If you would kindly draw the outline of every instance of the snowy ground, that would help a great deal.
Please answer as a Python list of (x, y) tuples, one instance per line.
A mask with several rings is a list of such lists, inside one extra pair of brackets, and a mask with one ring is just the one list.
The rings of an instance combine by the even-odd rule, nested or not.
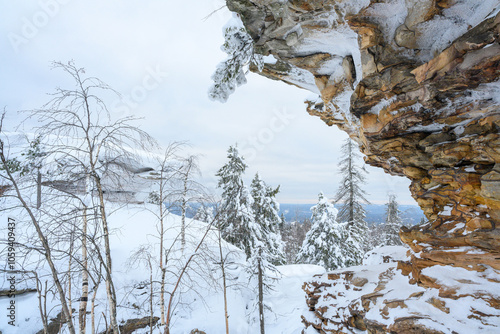
[[(152, 256), (152, 262), (157, 261), (156, 254), (158, 249), (157, 218), (147, 209), (154, 210), (153, 206), (146, 207), (138, 205), (118, 209), (110, 216), (111, 226), (115, 231), (111, 240), (112, 248), (114, 277), (118, 298), (118, 320), (125, 320), (135, 318), (141, 318), (149, 315), (148, 298), (150, 271), (147, 264), (131, 265), (131, 255), (142, 246), (146, 245)], [(175, 306), (172, 319), (172, 333), (180, 334), (189, 333), (196, 328), (207, 333), (225, 333), (224, 314), (224, 306), (219, 267), (217, 263), (219, 250), (216, 230), (211, 230), (201, 251), (206, 255), (194, 264), (188, 272), (189, 280), (185, 280), (178, 297), (174, 301)], [(264, 297), (268, 308), (265, 320), (267, 333), (300, 333), (304, 327), (301, 321), (301, 315), (308, 311), (304, 293), (301, 288), (304, 282), (316, 274), (325, 273), (323, 268), (311, 265), (290, 265), (279, 267), (281, 278), (276, 282), (274, 290)], [(223, 250), (233, 263), (228, 266), (228, 293), (229, 325), (231, 333), (257, 333), (259, 327), (256, 303), (257, 291), (244, 268), (246, 264), (242, 252), (231, 245), (223, 243)], [(15, 298), (16, 315), (15, 326), (8, 325), (7, 310), (10, 300), (7, 296), (0, 298), (0, 330), (4, 334), (26, 334), (35, 333), (42, 328), (38, 306), (38, 293), (29, 293)], [(171, 291), (174, 279), (185, 260), (190, 254), (207, 229), (207, 223), (189, 220), (185, 253), (180, 250), (180, 242), (176, 242), (171, 253), (170, 269), (173, 273), (167, 280), (167, 291)], [(107, 314), (104, 285), (102, 283), (98, 290), (96, 305), (96, 332), (103, 332), (105, 325), (102, 313)], [(166, 221), (168, 246), (172, 244), (179, 232), (180, 216), (170, 215)], [(52, 318), (61, 311), (57, 298), (49, 295), (47, 299), (47, 311)], [(72, 307), (78, 309), (79, 287), (79, 275), (75, 275), (73, 284)], [(16, 289), (24, 287), (35, 287), (34, 279), (20, 282), (21, 275), (16, 275)], [(0, 289), (8, 289), (10, 273), (0, 273)], [(8, 216), (0, 213), (1, 228), (0, 233), (3, 240)], [(35, 269), (39, 275), (50, 282), (47, 269), (43, 267)], [(154, 291), (154, 314), (159, 317), (158, 292)], [(35, 267), (29, 260), (17, 258), (23, 263), (25, 268)], [(5, 253), (2, 252), (1, 269), (6, 267)], [(154, 327), (154, 333), (162, 333), (164, 328)], [(78, 324), (78, 311), (74, 315), (74, 324)], [(22, 213), (9, 215), (20, 220)], [(148, 328), (135, 333), (150, 333)], [(159, 278), (158, 271), (154, 269), (155, 280)], [(90, 317), (88, 317), (88, 332), (90, 332)], [(59, 263), (60, 268), (64, 268), (66, 263)]]
[[(384, 298), (376, 299), (365, 317), (389, 326), (395, 318), (414, 316), (421, 318), (420, 322), (431, 328), (446, 332), (469, 333), (497, 333), (499, 312), (476, 297), (484, 292), (497, 296), (496, 287), (492, 282), (497, 280), (499, 273), (491, 269), (479, 274), (456, 268), (445, 270), (437, 266), (426, 269), (425, 274), (448, 286), (464, 289), (463, 294), (470, 296), (456, 300), (444, 298), (446, 305), (445, 313), (428, 302), (439, 299), (439, 291), (435, 289), (426, 290), (416, 285), (408, 285), (408, 278), (395, 269), (396, 262), (384, 263), (384, 257), (399, 260), (407, 259), (407, 247), (385, 247), (371, 252), (365, 259), (363, 266), (341, 269), (332, 273), (353, 272), (355, 276), (368, 282), (360, 289), (351, 289), (348, 284), (336, 285), (334, 290), (325, 291), (318, 305), (327, 305), (332, 313), (330, 319), (347, 317), (349, 307), (356, 307), (361, 297), (376, 290), (383, 294)], [(154, 280), (158, 280), (159, 274), (156, 263), (158, 247), (157, 220), (151, 210), (155, 207), (137, 205), (118, 209), (109, 216), (113, 228), (112, 247), (114, 277), (118, 298), (118, 321), (149, 316), (149, 292), (150, 270), (146, 262), (131, 264), (131, 257), (141, 246), (152, 254)], [(196, 260), (190, 268), (173, 303), (172, 323), (171, 332), (177, 334), (188, 334), (194, 329), (202, 330), (209, 334), (225, 333), (223, 298), (218, 237), (216, 229), (211, 229)], [(327, 275), (313, 276), (326, 273), (323, 268), (312, 265), (289, 265), (279, 267), (281, 277), (265, 297), (267, 307), (265, 321), (267, 334), (300, 334), (304, 328), (300, 316), (304, 316), (311, 322), (316, 318), (308, 309), (302, 287), (304, 282), (321, 281), (329, 282)], [(226, 267), (228, 278), (228, 301), (230, 334), (251, 334), (259, 332), (259, 326), (256, 303), (257, 297), (255, 279), (249, 279), (243, 253), (235, 247), (223, 242), (222, 248), (230, 263)], [(35, 333), (42, 329), (37, 292), (15, 297), (15, 326), (8, 325), (8, 309), (11, 298), (0, 296), (0, 331), (4, 334), (28, 334)], [(170, 252), (166, 291), (171, 291), (180, 268), (207, 230), (207, 224), (199, 221), (188, 220), (186, 247), (182, 253), (178, 238)], [(103, 314), (107, 314), (105, 289), (102, 283), (98, 290), (96, 304), (96, 332), (101, 333), (105, 327)], [(169, 248), (180, 232), (180, 217), (170, 214), (166, 221), (167, 230), (166, 243)], [(36, 268), (34, 255), (29, 258), (17, 258), (16, 266), (34, 270), (51, 285), (47, 269), (43, 266)], [(47, 300), (47, 311), (52, 318), (61, 311), (56, 297), (49, 294)], [(5, 227), (9, 216), (21, 220), (21, 212), (0, 215), (0, 238), (4, 240), (6, 231)], [(78, 309), (80, 275), (74, 275), (72, 299), (72, 307)], [(15, 273), (17, 289), (36, 286), (32, 279), (20, 281), (21, 275)], [(0, 272), (0, 290), (8, 289), (11, 273)], [(389, 301), (404, 301), (405, 306), (392, 309), (389, 316), (383, 316)], [(493, 316), (480, 319), (468, 318), (470, 310), (477, 310)], [(154, 315), (160, 317), (158, 286), (154, 292)], [(5, 245), (2, 241), (0, 269), (6, 268)], [(152, 333), (163, 333), (163, 329), (156, 325)], [(58, 262), (59, 269), (67, 268), (67, 262)], [(149, 333), (149, 327), (134, 333)], [(78, 311), (74, 315), (74, 324), (78, 324)], [(18, 235), (25, 234), (18, 225)], [(306, 333), (315, 333), (310, 326)], [(87, 325), (90, 333), (90, 316)], [(460, 284), (465, 278), (468, 284)]]

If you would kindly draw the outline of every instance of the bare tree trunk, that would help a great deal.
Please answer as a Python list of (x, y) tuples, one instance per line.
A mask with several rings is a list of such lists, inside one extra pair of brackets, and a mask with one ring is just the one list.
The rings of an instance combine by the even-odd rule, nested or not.
[(160, 297), (161, 313), (161, 325), (165, 325), (165, 300), (164, 296), (165, 292), (165, 282), (166, 270), (165, 268), (161, 268), (162, 275), (161, 278)]
[(153, 268), (151, 262), (151, 260), (149, 260), (150, 274), (150, 323), (149, 321), (150, 329), (150, 334), (153, 334), (153, 319), (154, 315), (153, 304), (153, 297), (154, 293), (153, 288)]
[(185, 225), (187, 205), (188, 203), (189, 180), (192, 170), (197, 168), (196, 161), (194, 156), (191, 156), (185, 160), (185, 170), (181, 173), (183, 177), (183, 190), (181, 204), (181, 208), (182, 212), (181, 217), (181, 249), (184, 253), (185, 243), (186, 243), (185, 238)]
[[(94, 285), (94, 290), (92, 295), (91, 304), (91, 332), (92, 334), (96, 333), (95, 324), (95, 301), (99, 285), (100, 285), (100, 277), (99, 279), (95, 286)], [(99, 273), (99, 278), (101, 274), (102, 273)]]
[(186, 215), (187, 199), (188, 185), (188, 181), (190, 170), (192, 166), (191, 162), (189, 159), (187, 169), (184, 175), (183, 184), (184, 188), (183, 189), (182, 199), (181, 210), (182, 210), (181, 217), (181, 248), (182, 252), (184, 252), (185, 244), (186, 243), (185, 238), (185, 225)]
[(34, 272), (37, 286), (38, 297), (39, 311), (41, 316), (42, 324), (43, 324), (44, 334), (48, 334), (48, 327), (47, 318), (45, 314), (44, 313), (44, 309), (42, 305), (42, 286), (40, 281), (36, 272)]
[(220, 255), (221, 267), (223, 283), (224, 308), (225, 316), (225, 322), (226, 334), (229, 334), (228, 313), (227, 292), (226, 276), (225, 271), (225, 259), (223, 255), (222, 248), (222, 242), (221, 232), (219, 228), (218, 230), (218, 239)]
[[(101, 223), (103, 230), (104, 247), (105, 255), (105, 261), (100, 256), (101, 262), (104, 266), (105, 272), (105, 284), (108, 303), (110, 310), (110, 323), (114, 334), (120, 334), (116, 316), (116, 295), (112, 277), (112, 264), (110, 247), (109, 236), (109, 229), (108, 225), (103, 192), (99, 176), (94, 171), (91, 175), (95, 183), (99, 200), (99, 210)], [(93, 166), (93, 162), (91, 160), (91, 166)]]
[(40, 209), (41, 207), (41, 199), (42, 195), (41, 192), (42, 180), (42, 176), (40, 170), (40, 168), (38, 168), (37, 175), (37, 209)]
[(88, 299), (88, 290), (89, 286), (88, 275), (88, 269), (87, 246), (87, 226), (88, 222), (87, 217), (87, 207), (84, 205), (83, 214), (82, 239), (82, 292), (80, 300), (79, 311), (79, 334), (86, 334), (86, 314)]
[(73, 257), (72, 257), (74, 246), (74, 230), (72, 230), (70, 234), (70, 243), (68, 265), (68, 288), (67, 292), (68, 298), (68, 305), (71, 318), (73, 316), (72, 301), (72, 261)]
[(114, 286), (112, 278), (112, 263), (110, 247), (109, 236), (109, 231), (106, 213), (103, 193), (99, 178), (95, 175), (96, 182), (100, 203), (101, 222), (103, 228), (105, 252), (106, 261), (105, 266), (106, 278), (105, 283), (109, 306), (110, 308), (110, 324), (113, 330), (113, 334), (119, 334), (120, 332), (117, 320), (117, 314), (116, 295)]
[(49, 282), (45, 281), (45, 292), (43, 296), (44, 301), (43, 304), (43, 310), (44, 318), (47, 322), (48, 317), (47, 310), (47, 295), (48, 289), (47, 285), (48, 283)]
[[(185, 245), (186, 241), (185, 240), (185, 228), (186, 208), (186, 199), (185, 195), (183, 195), (181, 209), (182, 210), (181, 217), (181, 252), (184, 253)], [(186, 190), (186, 186), (184, 189)]]
[(263, 292), (263, 280), (262, 259), (261, 257), (262, 253), (262, 249), (259, 249), (258, 266), (258, 282), (259, 302), (258, 300), (259, 306), (259, 310), (260, 328), (260, 332), (261, 334), (265, 334), (264, 313)]
[(165, 292), (165, 282), (166, 270), (163, 258), (164, 256), (164, 233), (165, 235), (164, 226), (164, 209), (163, 196), (164, 198), (163, 175), (164, 171), (162, 166), (160, 182), (160, 201), (159, 205), (160, 215), (160, 267), (161, 273), (160, 300), (161, 316), (160, 320), (163, 327), (165, 324), (165, 300), (164, 296)]

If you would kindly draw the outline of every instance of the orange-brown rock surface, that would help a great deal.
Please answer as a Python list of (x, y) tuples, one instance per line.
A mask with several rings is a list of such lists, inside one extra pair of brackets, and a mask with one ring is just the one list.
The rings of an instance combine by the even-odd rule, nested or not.
[[(399, 270), (408, 275), (409, 282), (435, 289), (435, 284), (422, 273), (424, 269), (438, 265), (459, 267), (478, 272), (500, 269), (500, 81), (500, 1), (442, 0), (292, 0), (227, 0), (228, 9), (238, 13), (255, 43), (255, 52), (276, 57), (276, 62), (266, 64), (260, 74), (319, 93), (318, 101), (307, 101), (307, 111), (330, 125), (336, 125), (350, 134), (360, 145), (368, 164), (382, 168), (390, 174), (408, 177), (411, 181), (411, 193), (424, 211), (430, 223), (401, 231), (401, 238), (413, 251), (411, 258), (400, 265)], [(436, 301), (433, 305), (443, 310), (447, 308)], [(391, 332), (403, 333), (406, 329), (395, 329)], [(493, 303), (498, 306), (498, 300), (492, 297)]]

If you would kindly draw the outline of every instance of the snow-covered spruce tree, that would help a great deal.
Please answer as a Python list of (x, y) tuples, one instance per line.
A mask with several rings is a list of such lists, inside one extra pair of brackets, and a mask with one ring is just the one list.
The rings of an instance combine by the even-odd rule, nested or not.
[(338, 223), (336, 220), (338, 211), (321, 192), (318, 197), (318, 203), (311, 208), (312, 214), (311, 219), (312, 225), (304, 240), (301, 248), (297, 256), (297, 263), (303, 263), (314, 264), (322, 266), (329, 270), (346, 267), (346, 263), (350, 260), (347, 256), (344, 248), (345, 242), (348, 238), (348, 234), (346, 229), (347, 223)]
[(370, 248), (373, 249), (377, 247), (380, 247), (383, 243), (384, 236), (383, 229), (383, 223), (377, 224), (379, 223), (373, 222), (369, 225), (369, 234)]
[(335, 203), (341, 203), (338, 217), (338, 221), (347, 223), (348, 237), (344, 245), (345, 251), (348, 255), (349, 261), (348, 265), (357, 265), (361, 263), (364, 253), (369, 250), (370, 246), (368, 238), (368, 227), (365, 219), (367, 214), (362, 204), (370, 204), (366, 197), (366, 192), (362, 189), (362, 185), (366, 183), (366, 170), (358, 165), (359, 155), (357, 146), (349, 137), (342, 146), (342, 158), (338, 165), (342, 176), (342, 180), (335, 198)]
[[(268, 198), (273, 198), (278, 191), (268, 187), (258, 178), (255, 182), (254, 192), (257, 196), (259, 202), (255, 205), (254, 200), (247, 188), (243, 183), (242, 176), (247, 166), (240, 155), (236, 147), (231, 146), (228, 151), (228, 161), (216, 174), (219, 178), (218, 186), (223, 189), (222, 201), (219, 213), (220, 221), (219, 227), (223, 238), (244, 251), (248, 261), (248, 265), (246, 269), (250, 276), (249, 285), (258, 287), (258, 298), (259, 318), (261, 333), (264, 333), (264, 293), (272, 286), (272, 282), (277, 275), (270, 276), (270, 272), (278, 272), (271, 261), (282, 262), (284, 258), (279, 252), (279, 247), (274, 244), (280, 236), (274, 231), (278, 229), (278, 225), (281, 220), (277, 212), (272, 214), (278, 218), (277, 222), (269, 220), (270, 212), (276, 209)], [(267, 238), (266, 233), (275, 234), (275, 236)], [(259, 210), (259, 214), (255, 216), (254, 207)], [(276, 223), (275, 227), (271, 226)], [(258, 189), (262, 186), (262, 190)]]
[(284, 224), (282, 230), (282, 238), (284, 242), (284, 250), (287, 264), (292, 264), (296, 263), (297, 255), (300, 250), (304, 240), (307, 233), (311, 227), (311, 223), (310, 218), (301, 219), (297, 211), (295, 217), (292, 222)]
[(219, 101), (223, 103), (226, 102), (230, 95), (234, 92), (236, 87), (246, 83), (246, 79), (245, 74), (250, 64), (254, 64), (261, 70), (263, 66), (262, 56), (258, 55), (254, 55), (254, 43), (251, 37), (247, 32), (240, 18), (235, 13), (233, 18), (227, 23), (223, 29), (225, 41), (221, 48), (228, 56), (226, 60), (218, 64), (215, 72), (212, 76), (213, 84), (208, 93), (210, 99)]
[(394, 194), (390, 194), (388, 203), (386, 205), (386, 215), (385, 222), (382, 226), (382, 238), (380, 246), (397, 245), (401, 245), (403, 244), (399, 235), (399, 231), (402, 225), (402, 221), (400, 216), (401, 212), (398, 207), (398, 203)]
[(280, 233), (280, 227), (283, 223), (284, 218), (279, 215), (279, 204), (276, 200), (275, 196), (279, 191), (279, 186), (275, 189), (267, 185), (260, 177), (258, 172), (252, 181), (251, 188), (251, 193), (253, 200), (253, 210), (256, 223), (259, 225), (262, 232), (262, 239), (251, 256), (249, 270), (252, 278), (257, 278), (258, 298), (257, 302), (260, 326), (260, 333), (265, 334), (264, 312), (266, 308), (270, 309), (265, 305), (264, 296), (272, 288), (279, 274), (275, 265), (281, 265), (286, 263), (284, 251), (284, 245)]
[(253, 198), (253, 209), (255, 221), (261, 227), (265, 250), (269, 255), (268, 261), (275, 265), (283, 265), (286, 261), (283, 248), (284, 247), (279, 228), (282, 223), (282, 219), (279, 214), (279, 204), (276, 200), (275, 196), (279, 191), (279, 186), (275, 189), (272, 188), (266, 185), (264, 181), (260, 179), (259, 174), (257, 173), (251, 183), (251, 194)]
[(242, 175), (247, 167), (239, 153), (237, 147), (230, 147), (228, 150), (228, 161), (224, 166), (220, 168), (216, 175), (219, 178), (218, 187), (222, 189), (222, 203), (220, 209), (220, 227), (223, 239), (243, 250), (249, 259), (262, 238), (262, 232), (260, 226), (255, 222), (253, 210), (253, 201), (250, 192), (243, 182)]
[(213, 207), (204, 203), (197, 209), (197, 210), (193, 218), (193, 219), (198, 220), (204, 222), (211, 222), (214, 218), (214, 211)]

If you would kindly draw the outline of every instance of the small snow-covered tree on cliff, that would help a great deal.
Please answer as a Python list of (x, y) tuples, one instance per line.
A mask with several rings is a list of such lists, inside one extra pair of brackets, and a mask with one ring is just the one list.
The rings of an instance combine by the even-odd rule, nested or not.
[(394, 194), (389, 195), (389, 200), (386, 206), (386, 217), (385, 222), (382, 226), (382, 238), (380, 246), (393, 245), (401, 245), (403, 244), (399, 235), (399, 231), (402, 225), (402, 221), (400, 216), (401, 212), (398, 207), (398, 203)]
[(303, 263), (316, 264), (324, 267), (328, 270), (332, 270), (345, 267), (349, 260), (346, 256), (344, 248), (344, 243), (348, 236), (345, 228), (346, 224), (341, 224), (336, 221), (338, 211), (321, 192), (318, 197), (318, 203), (311, 208), (312, 213), (311, 220), (312, 226), (307, 234), (300, 250), (297, 256), (297, 263)]
[(276, 265), (281, 265), (285, 263), (285, 257), (283, 249), (283, 242), (281, 238), (279, 229), (282, 219), (279, 214), (279, 204), (276, 200), (275, 196), (279, 191), (279, 187), (274, 189), (266, 185), (264, 181), (260, 179), (258, 172), (254, 178), (251, 185), (251, 194), (253, 198), (253, 210), (256, 223), (259, 225), (262, 231), (263, 240), (262, 241), (269, 255), (267, 260)]
[(251, 63), (257, 66), (261, 70), (263, 66), (262, 56), (254, 54), (254, 43), (251, 37), (247, 32), (240, 18), (236, 15), (223, 27), (225, 41), (221, 48), (228, 56), (226, 60), (218, 64), (216, 71), (212, 76), (213, 84), (208, 93), (210, 99), (219, 101), (224, 103), (235, 90), (236, 87), (246, 83), (245, 73)]
[(367, 239), (368, 233), (368, 227), (365, 220), (366, 214), (363, 204), (370, 204), (366, 197), (366, 192), (362, 189), (362, 185), (366, 183), (366, 177), (365, 179), (366, 170), (356, 163), (360, 156), (357, 152), (358, 147), (349, 137), (341, 147), (343, 157), (339, 164), (339, 168), (342, 176), (342, 180), (335, 198), (335, 203), (342, 203), (339, 210), (338, 221), (347, 223), (348, 237), (344, 246), (349, 254), (350, 260), (349, 265), (356, 265), (361, 263), (364, 253), (369, 249), (369, 243)]
[(253, 210), (252, 211), (253, 201), (250, 192), (243, 182), (242, 176), (247, 167), (239, 153), (237, 147), (231, 147), (228, 149), (227, 162), (216, 174), (219, 178), (218, 187), (223, 189), (220, 219), (221, 223), (219, 227), (221, 229), (222, 237), (228, 242), (238, 247), (243, 250), (249, 259), (262, 238), (262, 232), (260, 226), (255, 222)]

